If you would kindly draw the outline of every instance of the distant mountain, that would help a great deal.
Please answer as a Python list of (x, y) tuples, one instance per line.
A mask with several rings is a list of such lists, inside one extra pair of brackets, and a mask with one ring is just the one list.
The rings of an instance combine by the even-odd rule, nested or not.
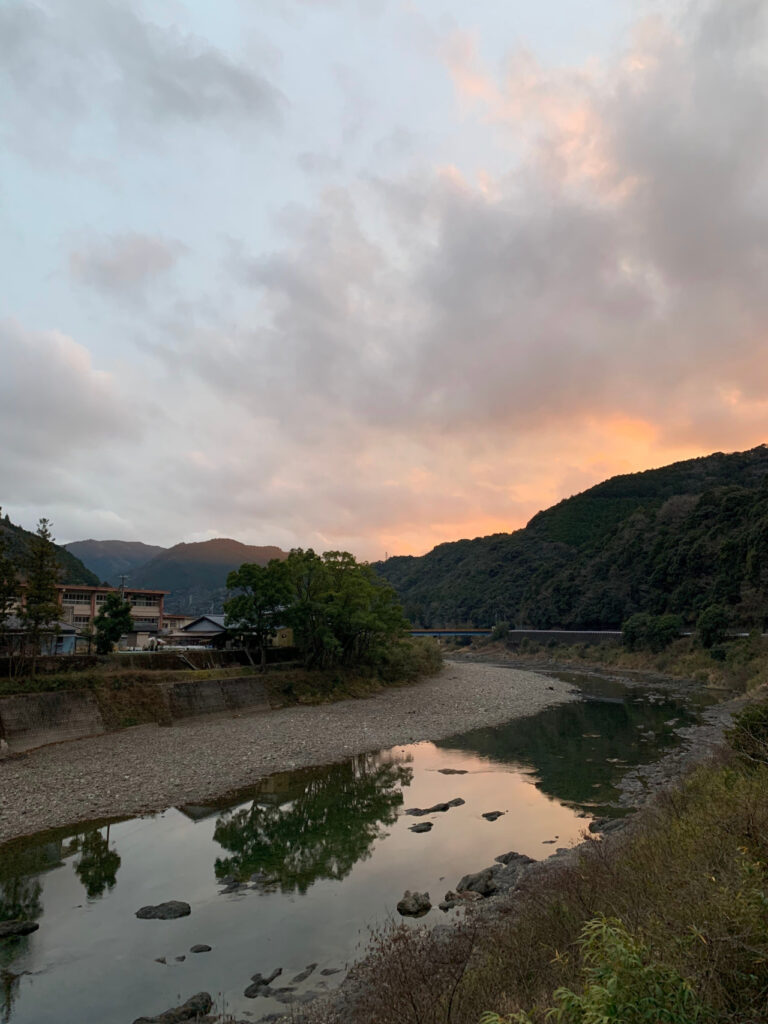
[[(96, 585), (101, 581), (87, 568), (80, 559), (61, 546), (55, 544), (58, 554), (58, 560), (61, 570), (60, 582), (71, 584)], [(6, 540), (9, 553), (12, 558), (22, 560), (25, 554), (30, 540), (34, 537), (34, 533), (14, 524), (7, 517), (0, 519), (0, 531)]]
[(504, 621), (516, 626), (587, 629), (616, 628), (636, 611), (679, 613), (690, 624), (702, 608), (715, 602), (726, 608), (734, 625), (768, 627), (768, 448), (764, 445), (742, 453), (712, 455), (638, 473), (617, 476), (535, 515), (524, 530), (443, 544), (421, 557), (395, 557), (376, 564), (377, 571), (395, 587), (412, 622), (423, 625), (488, 624)]
[[(67, 550), (83, 562), (85, 566), (98, 576), (99, 581), (105, 581), (115, 586), (119, 585), (121, 575), (125, 574), (130, 577), (133, 570), (165, 551), (163, 547), (136, 542), (113, 540), (100, 541), (89, 539), (70, 543), (65, 546)], [(133, 581), (129, 579), (127, 584), (132, 585)]]
[(245, 563), (265, 564), (272, 559), (284, 559), (287, 553), (275, 546), (250, 546), (231, 539), (214, 539), (203, 542), (178, 544), (166, 550), (131, 572), (130, 587), (163, 589), (171, 591), (164, 604), (168, 611), (197, 613), (221, 612), (226, 596), (225, 584), (227, 573)]

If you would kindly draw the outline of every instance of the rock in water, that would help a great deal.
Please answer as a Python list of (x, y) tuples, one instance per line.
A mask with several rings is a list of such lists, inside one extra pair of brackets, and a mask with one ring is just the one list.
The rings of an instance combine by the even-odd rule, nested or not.
[(418, 816), (423, 816), (431, 813), (448, 811), (450, 808), (463, 805), (466, 802), (461, 798), (455, 798), (447, 802), (437, 804), (429, 808), (424, 809), (420, 808), (414, 808), (406, 809), (404, 813), (407, 815)]
[(23, 920), (13, 920), (11, 921), (0, 922), (0, 940), (7, 938), (27, 935), (39, 929), (39, 924), (35, 922)]
[(409, 827), (409, 830), (415, 833), (422, 833), (429, 832), (433, 826), (433, 822), (424, 822)]
[(428, 893), (420, 893), (407, 890), (402, 899), (398, 902), (397, 907), (398, 912), (403, 916), (412, 916), (417, 917), (422, 916), (430, 910), (432, 905)]
[(487, 820), (492, 822), (496, 820), (506, 812), (496, 811), (486, 812), (482, 814), (482, 817)]
[(180, 901), (172, 900), (154, 906), (150, 905), (141, 908), (137, 911), (135, 916), (140, 919), (148, 919), (167, 920), (174, 919), (190, 915), (191, 911), (191, 907), (188, 903)]
[(497, 890), (497, 886), (493, 876), (493, 869), (487, 868), (482, 871), (475, 874), (469, 874), (462, 877), (456, 888), (457, 892), (470, 891), (479, 893), (482, 896), (490, 896)]
[(212, 946), (205, 944), (197, 944), (190, 948), (190, 953), (201, 953), (208, 952), (212, 950)]
[(314, 971), (318, 967), (317, 963), (313, 963), (307, 966), (304, 970), (291, 979), (292, 983), (295, 984), (301, 983), (307, 979)]
[(467, 774), (468, 770), (455, 769), (449, 768), (444, 768), (442, 769), (438, 769), (438, 772), (445, 775), (460, 775)]
[(212, 1007), (212, 997), (206, 992), (200, 992), (193, 996), (180, 1006), (170, 1009), (156, 1016), (150, 1017), (142, 1017), (135, 1020), (132, 1024), (183, 1024), (188, 1021), (195, 1021), (208, 1014)]

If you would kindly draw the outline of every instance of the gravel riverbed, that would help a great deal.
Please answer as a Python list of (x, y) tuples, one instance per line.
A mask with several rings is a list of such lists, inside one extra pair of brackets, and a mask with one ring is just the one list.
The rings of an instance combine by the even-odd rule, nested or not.
[(143, 814), (185, 803), (200, 803), (252, 784), (271, 773), (337, 761), (354, 754), (410, 742), (439, 739), (460, 732), (535, 714), (550, 705), (578, 699), (571, 684), (532, 672), (486, 664), (448, 662), (439, 674), (412, 686), (385, 690), (368, 698), (315, 706), (295, 706), (269, 712), (202, 717), (165, 727), (144, 725), (92, 738), (51, 745), (0, 762), (0, 843), (46, 829), (102, 818)]

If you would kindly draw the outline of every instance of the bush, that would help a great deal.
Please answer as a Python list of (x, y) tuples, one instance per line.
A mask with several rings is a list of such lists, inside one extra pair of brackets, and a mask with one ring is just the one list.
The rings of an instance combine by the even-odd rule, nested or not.
[(679, 637), (682, 624), (679, 616), (669, 614), (659, 615), (652, 615), (648, 613), (637, 613), (625, 621), (622, 626), (622, 641), (627, 648), (632, 651), (647, 649), (655, 653), (661, 652)]
[(385, 683), (395, 683), (412, 682), (425, 675), (433, 675), (440, 671), (442, 664), (442, 653), (437, 641), (427, 638), (415, 638), (392, 643), (379, 649), (375, 654), (374, 667), (381, 681)]
[(724, 609), (718, 605), (710, 605), (701, 612), (696, 623), (696, 629), (699, 642), (703, 648), (711, 648), (725, 640), (728, 623), (728, 618)]
[(730, 747), (743, 759), (751, 762), (764, 763), (768, 764), (768, 703), (764, 702), (748, 706), (735, 718), (733, 727), (725, 733), (726, 739)]
[[(705, 1016), (705, 1009), (696, 997), (691, 986), (675, 971), (655, 961), (649, 949), (627, 931), (620, 921), (597, 916), (584, 926), (578, 943), (582, 954), (585, 991), (580, 995), (563, 986), (554, 992), (555, 1005), (546, 1015), (561, 1024), (662, 1024), (696, 1024)], [(531, 1024), (526, 1013), (517, 1013), (505, 1019), (493, 1013), (482, 1015), (480, 1024)]]
[(510, 625), (506, 622), (498, 622), (493, 628), (491, 635), (491, 640), (499, 641), (503, 641), (508, 638), (510, 631)]

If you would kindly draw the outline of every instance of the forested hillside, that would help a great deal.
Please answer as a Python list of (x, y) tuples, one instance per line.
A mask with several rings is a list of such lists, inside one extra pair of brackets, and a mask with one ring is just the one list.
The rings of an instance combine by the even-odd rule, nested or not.
[[(61, 569), (61, 583), (97, 585), (100, 581), (77, 557), (69, 552), (63, 547), (56, 545), (58, 561)], [(14, 561), (21, 563), (26, 552), (29, 540), (33, 537), (32, 533), (10, 522), (7, 516), (0, 520), (0, 529), (7, 543), (8, 553)]]
[(768, 448), (762, 446), (743, 453), (713, 455), (646, 472), (615, 477), (536, 515), (523, 530), (440, 545), (422, 557), (395, 557), (375, 567), (397, 589), (410, 620), (421, 625), (490, 624), (501, 621), (537, 628), (618, 628), (627, 617), (639, 611), (678, 613), (691, 624), (701, 609), (714, 602), (726, 607), (733, 625), (763, 627), (768, 620)]
[(198, 613), (221, 612), (227, 595), (225, 583), (228, 573), (244, 563), (266, 564), (272, 558), (286, 558), (286, 552), (275, 546), (258, 546), (246, 545), (231, 539), (220, 538), (203, 542), (178, 544), (166, 550), (131, 572), (130, 587), (163, 589), (171, 592), (165, 602), (166, 611)]
[(66, 549), (78, 558), (103, 581), (115, 586), (120, 584), (121, 575), (125, 574), (130, 577), (132, 571), (166, 550), (158, 545), (150, 545), (140, 542), (130, 542), (115, 540), (100, 541), (89, 539), (66, 544)]

